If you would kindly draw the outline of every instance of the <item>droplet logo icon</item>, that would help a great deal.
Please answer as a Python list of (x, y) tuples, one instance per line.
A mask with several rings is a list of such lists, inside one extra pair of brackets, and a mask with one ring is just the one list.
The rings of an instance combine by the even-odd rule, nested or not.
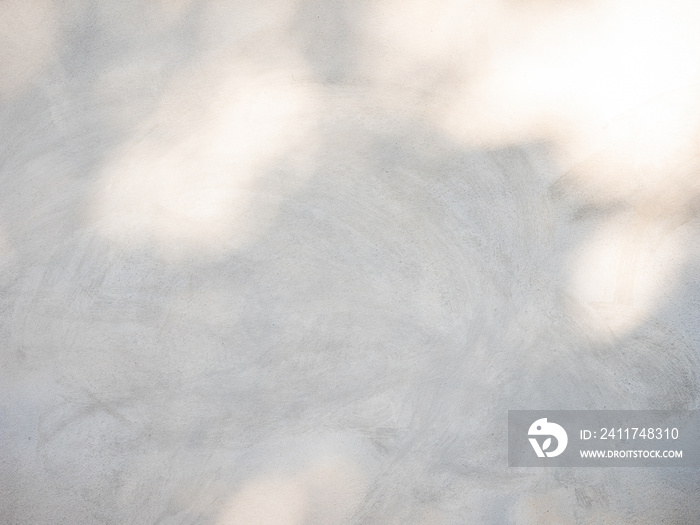
[[(529, 440), (538, 457), (555, 457), (560, 455), (566, 449), (568, 442), (568, 437), (566, 432), (563, 427), (555, 423), (548, 422), (546, 417), (535, 421), (528, 430)], [(552, 444), (552, 436), (556, 439), (557, 445), (554, 450), (548, 451)], [(540, 445), (536, 437), (531, 436), (549, 436)]]

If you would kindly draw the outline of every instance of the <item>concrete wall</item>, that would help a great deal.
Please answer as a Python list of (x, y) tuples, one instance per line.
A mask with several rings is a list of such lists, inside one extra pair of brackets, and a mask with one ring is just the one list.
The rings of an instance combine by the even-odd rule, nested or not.
[(0, 4), (0, 522), (10, 524), (586, 524), (688, 524), (700, 521), (700, 473), (693, 469), (509, 469), (507, 465), (507, 409), (698, 409), (700, 186), (697, 167), (700, 114), (700, 10), (692, 1), (612, 2), (528, 0), (365, 2), (306, 0), (223, 2), (198, 0), (40, 1), (6, 0)]

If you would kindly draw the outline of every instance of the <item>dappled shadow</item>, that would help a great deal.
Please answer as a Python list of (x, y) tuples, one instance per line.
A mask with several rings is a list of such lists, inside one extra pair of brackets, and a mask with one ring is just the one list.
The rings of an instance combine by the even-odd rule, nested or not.
[[(473, 17), (417, 2), (392, 26), (392, 6), (277, 2), (272, 9), (193, 1), (172, 3), (172, 15), (146, 13), (139, 31), (97, 6), (70, 15), (82, 33), (68, 33), (58, 67), (1, 109), (9, 128), (3, 156), (0, 224), (7, 248), (0, 254), (3, 442), (12, 470), (1, 482), (5, 514), (16, 522), (103, 521), (222, 523), (520, 523), (663, 522), (692, 522), (697, 516), (697, 472), (565, 469), (526, 471), (507, 469), (507, 409), (674, 409), (698, 407), (697, 233), (696, 149), (678, 137), (636, 157), (660, 132), (682, 138), (695, 131), (692, 94), (666, 95), (633, 115), (609, 121), (606, 116), (641, 85), (640, 100), (661, 87), (620, 72), (615, 88), (587, 100), (584, 93), (614, 65), (598, 70), (605, 50), (626, 54), (593, 30), (602, 46), (566, 82), (550, 72), (588, 49), (564, 36), (566, 54), (548, 48), (558, 33), (532, 38), (545, 21), (597, 20), (619, 20), (619, 13), (583, 12), (585, 1), (560, 11), (550, 3), (486, 2)], [(531, 3), (534, 7), (514, 42), (488, 30), (498, 20), (508, 29)], [(667, 125), (631, 132), (651, 114)], [(471, 43), (460, 31), (459, 15), (475, 27)], [(415, 27), (424, 47), (406, 39), (405, 28)], [(630, 26), (634, 35), (647, 19), (641, 15)]]

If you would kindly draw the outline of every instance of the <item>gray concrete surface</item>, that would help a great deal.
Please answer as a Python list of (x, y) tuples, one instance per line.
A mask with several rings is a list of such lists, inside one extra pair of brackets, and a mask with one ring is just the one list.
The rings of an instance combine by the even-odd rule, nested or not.
[(700, 522), (700, 472), (680, 469), (511, 469), (507, 468), (507, 409), (698, 409), (700, 210), (697, 139), (700, 121), (700, 11), (692, 2), (484, 1), (352, 2), (341, 0), (63, 2), (6, 0), (0, 4), (0, 522), (10, 524), (690, 524)]

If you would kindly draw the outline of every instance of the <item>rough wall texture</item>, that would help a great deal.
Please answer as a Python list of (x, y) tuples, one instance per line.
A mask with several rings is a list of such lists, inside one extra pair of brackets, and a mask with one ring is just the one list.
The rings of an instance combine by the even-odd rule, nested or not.
[(508, 469), (506, 415), (508, 409), (698, 409), (698, 352), (700, 348), (700, 191), (697, 148), (700, 126), (700, 11), (692, 2), (413, 1), (273, 0), (268, 2), (8, 0), (0, 3), (0, 522), (11, 524), (503, 524), (700, 523), (700, 473), (691, 469)]

